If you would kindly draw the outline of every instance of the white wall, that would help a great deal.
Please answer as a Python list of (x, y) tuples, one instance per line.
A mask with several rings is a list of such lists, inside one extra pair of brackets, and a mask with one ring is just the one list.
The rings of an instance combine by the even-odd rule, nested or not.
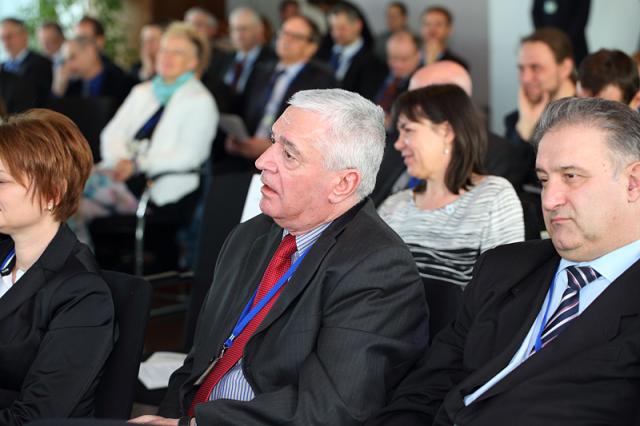
[[(516, 108), (518, 83), (517, 76), (517, 56), (519, 39), (533, 31), (530, 15), (532, 0), (489, 0), (489, 27), (488, 40), (490, 56), (489, 65), (489, 78), (491, 114), (491, 129), (500, 135), (504, 133), (503, 119), (506, 114)], [(640, 14), (640, 2), (636, 0), (592, 0), (590, 15), (586, 33), (589, 50), (593, 51), (603, 48), (613, 48), (622, 50), (628, 53), (633, 53), (639, 48), (640, 28), (637, 21)]]

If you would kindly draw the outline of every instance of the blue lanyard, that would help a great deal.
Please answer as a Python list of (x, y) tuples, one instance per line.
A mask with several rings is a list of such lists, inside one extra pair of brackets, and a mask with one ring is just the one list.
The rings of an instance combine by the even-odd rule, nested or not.
[(538, 333), (536, 337), (534, 346), (536, 352), (539, 352), (542, 346), (542, 341), (541, 343), (542, 336), (547, 320), (548, 315), (554, 292), (555, 284), (557, 273), (552, 280), (548, 294), (548, 302), (545, 309), (542, 321)]
[(298, 267), (303, 258), (305, 257), (311, 247), (309, 247), (302, 253), (266, 295), (252, 308), (251, 307), (258, 290), (257, 288), (241, 314), (239, 319), (230, 335), (223, 345), (223, 351), (231, 347), (235, 339), (244, 329), (247, 325), (262, 309), (274, 296), (278, 291), (289, 279)]
[(0, 271), (2, 275), (7, 275), (9, 271), (8, 267), (15, 256), (15, 248), (12, 248), (9, 252), (8, 254), (3, 261), (1, 266), (0, 267)]

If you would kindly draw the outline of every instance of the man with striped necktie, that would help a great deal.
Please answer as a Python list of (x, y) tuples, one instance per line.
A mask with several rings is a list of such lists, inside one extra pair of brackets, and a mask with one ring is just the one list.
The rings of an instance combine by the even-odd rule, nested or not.
[(512, 244), (486, 252), (475, 265), (473, 279), (465, 291), (464, 303), (455, 321), (436, 337), (431, 347), (395, 391), (388, 406), (371, 419), (368, 425), (422, 424), (472, 426), (503, 425), (630, 425), (639, 423), (640, 375), (640, 169), (640, 116), (623, 104), (599, 99), (566, 98), (554, 102), (544, 111), (535, 135), (538, 146), (536, 170), (542, 185), (542, 206), (545, 223), (551, 239)]

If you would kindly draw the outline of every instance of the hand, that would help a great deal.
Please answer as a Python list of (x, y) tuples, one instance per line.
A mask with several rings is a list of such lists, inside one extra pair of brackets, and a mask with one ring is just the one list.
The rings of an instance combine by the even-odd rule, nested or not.
[(228, 153), (242, 156), (250, 160), (256, 160), (262, 153), (268, 149), (271, 144), (270, 139), (258, 138), (251, 138), (241, 142), (234, 138), (228, 137), (225, 142), (225, 148)]
[(134, 173), (135, 169), (135, 165), (133, 161), (125, 159), (121, 159), (123, 160), (119, 160), (113, 170), (113, 179), (119, 182), (123, 182), (129, 179)]
[(526, 95), (522, 86), (520, 86), (518, 96), (518, 103), (519, 119), (516, 125), (516, 130), (522, 139), (526, 141), (529, 141), (533, 135), (536, 126), (544, 110), (550, 101), (550, 96), (548, 92), (543, 92), (539, 101), (534, 103)]
[(128, 423), (139, 424), (143, 424), (159, 426), (177, 426), (178, 422), (178, 419), (171, 419), (153, 415), (144, 415), (130, 420), (129, 419)]
[(63, 64), (55, 68), (53, 78), (52, 87), (51, 89), (54, 95), (61, 97), (65, 95), (68, 85), (69, 81), (71, 77), (71, 72), (70, 67), (68, 62), (64, 62)]

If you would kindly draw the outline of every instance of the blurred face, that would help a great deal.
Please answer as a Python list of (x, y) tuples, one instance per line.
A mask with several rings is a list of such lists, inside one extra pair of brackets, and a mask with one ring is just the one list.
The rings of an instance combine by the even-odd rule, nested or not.
[(261, 178), (262, 182), (260, 207), (263, 213), (273, 218), (278, 225), (293, 232), (304, 232), (322, 223), (329, 215), (331, 208), (329, 197), (339, 173), (325, 169), (322, 154), (315, 146), (314, 141), (325, 136), (327, 132), (327, 127), (316, 113), (290, 106), (273, 125), (273, 144), (256, 161), (256, 167), (261, 170)]
[(289, 64), (300, 62), (304, 62), (310, 59), (316, 51), (317, 45), (311, 41), (311, 30), (305, 21), (302, 18), (294, 17), (286, 21), (282, 26), (276, 41), (276, 52), (282, 63)]
[(448, 123), (435, 124), (426, 119), (415, 122), (400, 114), (397, 125), (399, 136), (393, 147), (401, 153), (409, 175), (421, 179), (444, 178), (445, 172), (451, 159), (452, 141)]
[(624, 96), (622, 91), (619, 87), (612, 84), (608, 84), (597, 93), (595, 94), (590, 90), (584, 87), (578, 81), (577, 88), (577, 97), (592, 97), (619, 102), (623, 102)]
[(439, 12), (429, 12), (422, 15), (421, 36), (425, 42), (436, 42), (440, 44), (445, 44), (451, 33), (451, 27), (445, 15)]
[(161, 41), (156, 61), (156, 71), (166, 82), (173, 82), (178, 77), (188, 71), (195, 71), (198, 64), (196, 47), (188, 40), (182, 37), (164, 37)]
[(289, 3), (282, 9), (280, 14), (281, 22), (283, 22), (290, 18), (299, 14), (299, 7), (298, 5), (293, 3)]
[(50, 57), (54, 56), (59, 50), (64, 42), (64, 38), (60, 36), (60, 35), (55, 29), (47, 27), (42, 27), (38, 29), (37, 36), (38, 42), (44, 54)]
[(397, 38), (389, 38), (387, 45), (387, 62), (390, 70), (395, 77), (404, 78), (412, 74), (416, 69), (420, 62), (420, 53), (418, 49), (409, 37)]
[(64, 43), (62, 50), (65, 63), (72, 76), (84, 78), (92, 74), (95, 69), (100, 66), (101, 61), (98, 55), (96, 48), (88, 46), (83, 49), (78, 42), (71, 40)]
[(162, 35), (162, 31), (158, 26), (144, 26), (140, 35), (140, 50), (141, 56), (148, 57), (155, 60), (160, 47), (160, 42)]
[(103, 50), (105, 45), (105, 41), (104, 36), (97, 36), (95, 32), (94, 26), (88, 22), (81, 22), (76, 25), (75, 30), (75, 35), (80, 37), (93, 38), (99, 50)]
[(9, 235), (13, 235), (42, 222), (47, 217), (51, 216), (40, 203), (37, 197), (32, 198), (32, 194), (26, 187), (21, 185), (14, 177), (9, 174), (8, 170), (0, 159), (0, 233)]
[(215, 38), (217, 31), (217, 26), (212, 26), (209, 18), (206, 14), (199, 12), (195, 12), (189, 14), (185, 19), (185, 21), (192, 25), (197, 31), (200, 34), (208, 40), (211, 40)]
[(262, 24), (258, 21), (256, 21), (255, 16), (247, 12), (242, 12), (232, 15), (230, 22), (230, 34), (233, 45), (237, 50), (245, 52), (249, 51), (259, 44), (261, 39)]
[(564, 79), (568, 78), (571, 68), (570, 61), (563, 62), (561, 65), (557, 63), (550, 47), (544, 42), (525, 42), (520, 48), (518, 64), (520, 83), (529, 101), (536, 103), (540, 102), (544, 93), (548, 93), (553, 100)]
[(21, 51), (27, 47), (28, 43), (28, 34), (20, 28), (21, 27), (10, 22), (6, 22), (0, 25), (0, 39), (6, 52), (14, 59)]
[(394, 32), (406, 28), (406, 16), (402, 12), (400, 8), (396, 6), (391, 6), (387, 8), (386, 17), (387, 27), (390, 32)]
[(537, 174), (542, 184), (542, 205), (545, 224), (555, 247), (563, 258), (575, 261), (585, 261), (594, 259), (630, 242), (629, 231), (637, 228), (637, 215), (628, 213), (630, 208), (628, 190), (630, 182), (627, 167), (617, 173), (603, 131), (587, 127), (571, 126), (547, 133), (542, 139), (539, 148), (536, 165)]
[(332, 14), (329, 17), (329, 22), (331, 30), (331, 36), (335, 43), (341, 46), (346, 46), (356, 41), (360, 36), (362, 29), (362, 22), (358, 20), (351, 21), (346, 14), (342, 13)]

